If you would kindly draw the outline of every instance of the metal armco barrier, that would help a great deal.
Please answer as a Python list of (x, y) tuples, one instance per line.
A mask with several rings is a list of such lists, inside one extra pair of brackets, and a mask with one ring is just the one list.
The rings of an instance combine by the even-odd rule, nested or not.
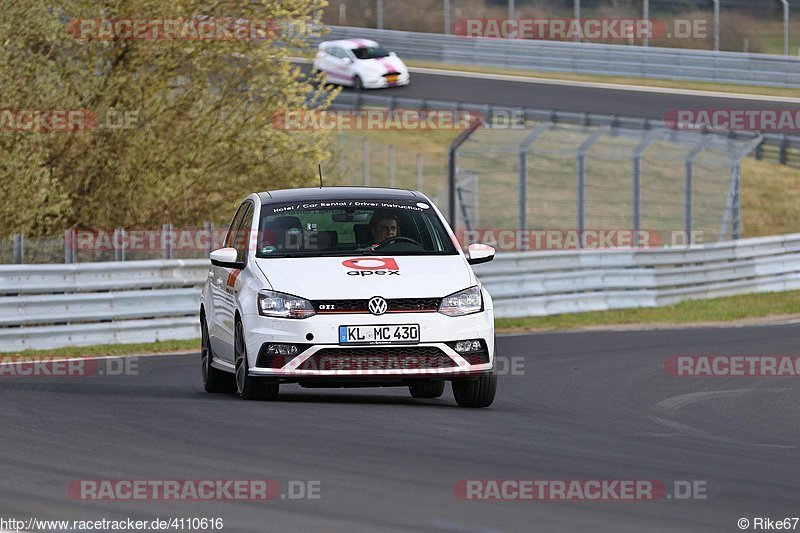
[(747, 239), (704, 246), (642, 250), (602, 250), (534, 252), (501, 254), (492, 263), (476, 266), (475, 271), (493, 297), (496, 317), (542, 316), (565, 313), (669, 305), (687, 300), (712, 298), (740, 294), (800, 289), (800, 233), (783, 236)]
[(406, 59), (447, 63), (453, 65), (474, 65), (587, 74), (713, 82), (793, 88), (800, 87), (800, 58), (788, 56), (651, 47), (537, 40), (498, 39), (339, 26), (330, 26), (330, 31), (322, 40), (354, 38), (374, 39)]
[[(670, 305), (682, 301), (740, 294), (800, 289), (800, 234), (757, 238), (692, 247), (637, 250), (544, 251), (499, 254), (493, 261), (474, 269), (492, 296), (497, 317), (543, 316), (562, 313)], [(210, 268), (207, 260), (165, 260), (118, 263), (109, 262), (72, 265), (0, 265), (0, 352), (79, 346), (199, 338), (199, 292)]]
[(50, 349), (68, 346), (135, 343), (199, 338), (200, 332), (198, 319), (200, 286), (207, 276), (209, 264), (207, 260), (158, 260), (144, 261), (41, 265), (0, 265), (0, 352), (12, 352), (30, 349)]

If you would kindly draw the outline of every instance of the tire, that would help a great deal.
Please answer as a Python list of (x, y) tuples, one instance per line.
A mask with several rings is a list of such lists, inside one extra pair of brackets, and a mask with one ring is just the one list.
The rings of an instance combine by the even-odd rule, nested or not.
[(410, 393), (413, 398), (424, 399), (429, 399), (438, 398), (443, 395), (445, 387), (445, 381), (422, 381), (409, 386)]
[(213, 360), (213, 353), (211, 348), (207, 324), (204, 316), (201, 322), (201, 354), (202, 378), (205, 391), (211, 393), (229, 393), (235, 391), (235, 383), (234, 376), (210, 365)]
[(277, 399), (279, 392), (279, 384), (271, 381), (265, 378), (259, 378), (249, 375), (247, 360), (246, 346), (244, 340), (243, 327), (241, 321), (236, 320), (235, 329), (235, 339), (234, 343), (235, 353), (235, 380), (237, 393), (243, 400), (272, 400)]
[(353, 79), (353, 86), (352, 86), (354, 90), (359, 91), (363, 90), (363, 83), (360, 77), (356, 75)]
[(481, 375), (477, 380), (465, 381), (452, 381), (453, 394), (458, 405), (462, 407), (481, 408), (490, 406), (494, 401), (497, 385), (497, 376), (495, 370), (490, 373)]

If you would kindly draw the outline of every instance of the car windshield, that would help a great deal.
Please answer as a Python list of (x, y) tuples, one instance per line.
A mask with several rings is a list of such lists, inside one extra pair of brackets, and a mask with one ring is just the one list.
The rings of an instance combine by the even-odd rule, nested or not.
[(357, 59), (362, 60), (381, 58), (387, 57), (391, 54), (386, 50), (379, 46), (374, 47), (367, 47), (355, 48), (351, 50)]
[(347, 256), (356, 253), (363, 255), (380, 254), (405, 255), (450, 255), (458, 253), (443, 224), (429, 204), (425, 202), (406, 202), (355, 199), (351, 200), (319, 201), (287, 204), (269, 204), (262, 207), (258, 233), (257, 258)]

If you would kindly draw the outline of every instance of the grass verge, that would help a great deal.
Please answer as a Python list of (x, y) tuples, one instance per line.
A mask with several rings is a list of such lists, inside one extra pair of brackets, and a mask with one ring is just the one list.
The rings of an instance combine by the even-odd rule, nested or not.
[(542, 317), (508, 318), (500, 318), (495, 321), (498, 333), (515, 333), (519, 332), (597, 328), (605, 326), (626, 326), (674, 325), (728, 323), (734, 321), (749, 321), (758, 322), (758, 319), (787, 317), (794, 315), (800, 317), (800, 291), (783, 292), (742, 295), (704, 300), (689, 301), (669, 306), (654, 308), (644, 308), (565, 314)]
[(192, 340), (172, 340), (149, 343), (123, 344), (111, 344), (77, 347), (70, 347), (47, 350), (27, 350), (19, 352), (5, 353), (0, 353), (0, 362), (5, 358), (65, 358), (128, 355), (147, 355), (188, 351), (199, 351), (200, 345), (200, 338)]

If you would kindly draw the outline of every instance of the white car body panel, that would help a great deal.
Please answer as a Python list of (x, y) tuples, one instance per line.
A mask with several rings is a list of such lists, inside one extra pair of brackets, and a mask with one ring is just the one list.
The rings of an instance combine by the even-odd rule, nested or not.
[[(376, 270), (351, 268), (343, 263), (349, 260), (366, 261), (357, 263), (371, 268), (383, 256), (367, 257), (357, 254), (345, 257), (257, 258), (252, 245), (247, 253), (246, 266), (243, 270), (211, 266), (201, 297), (201, 303), (209, 328), (209, 338), (214, 355), (212, 367), (231, 372), (234, 367), (234, 322), (237, 315), (242, 321), (247, 354), (247, 365), (251, 375), (284, 379), (314, 376), (439, 376), (449, 378), (491, 371), (495, 358), (493, 305), (490, 295), (481, 287), (483, 311), (463, 316), (451, 317), (438, 312), (391, 312), (378, 316), (367, 313), (319, 313), (303, 319), (266, 317), (258, 313), (258, 292), (264, 288), (312, 300), (367, 299), (377, 295), (386, 298), (440, 298), (480, 284), (445, 220), (429, 199), (420, 193), (412, 193), (431, 206), (456, 246), (457, 254), (430, 256), (397, 255), (385, 257), (396, 263), (399, 274), (375, 274)], [(415, 347), (437, 347), (454, 361), (453, 367), (350, 370), (298, 369), (304, 362), (325, 348), (340, 348), (338, 328), (344, 325), (372, 325), (420, 324), (420, 338)], [(282, 369), (257, 367), (258, 354), (264, 344), (270, 342), (312, 345)], [(489, 363), (471, 365), (446, 343), (475, 338), (486, 341)], [(261, 197), (255, 193), (245, 200), (253, 203), (255, 213), (250, 232), (257, 232), (261, 205)], [(352, 350), (401, 345), (371, 344), (345, 347)]]

